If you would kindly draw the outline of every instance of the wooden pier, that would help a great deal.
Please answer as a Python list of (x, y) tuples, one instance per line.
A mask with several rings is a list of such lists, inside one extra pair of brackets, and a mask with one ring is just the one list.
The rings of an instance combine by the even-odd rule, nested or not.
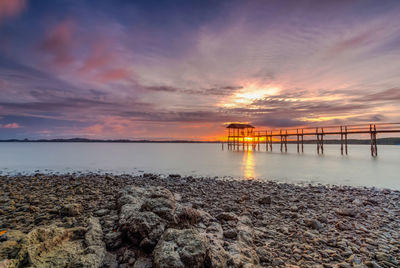
[(373, 124), (336, 126), (314, 127), (287, 129), (261, 130), (256, 130), (255, 127), (249, 124), (234, 123), (227, 126), (228, 132), (227, 142), (228, 150), (245, 150), (251, 148), (254, 150), (260, 150), (260, 145), (265, 145), (265, 151), (272, 151), (272, 144), (280, 143), (280, 152), (287, 152), (288, 137), (291, 143), (297, 143), (297, 153), (304, 153), (304, 137), (315, 137), (315, 140), (308, 140), (316, 143), (317, 147), (317, 154), (324, 154), (324, 144), (326, 144), (325, 136), (333, 136), (340, 137), (340, 151), (342, 155), (348, 155), (348, 135), (358, 135), (362, 137), (366, 137), (370, 138), (371, 154), (374, 158), (378, 155), (377, 144), (377, 134), (400, 133), (400, 123), (385, 123)]

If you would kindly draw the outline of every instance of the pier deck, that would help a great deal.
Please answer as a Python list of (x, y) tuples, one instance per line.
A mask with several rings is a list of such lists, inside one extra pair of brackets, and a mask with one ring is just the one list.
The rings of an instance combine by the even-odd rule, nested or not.
[(324, 138), (327, 136), (335, 136), (340, 137), (340, 150), (341, 154), (348, 154), (348, 135), (358, 135), (361, 137), (369, 136), (371, 149), (371, 154), (374, 158), (378, 155), (377, 144), (377, 134), (400, 133), (400, 123), (379, 123), (377, 124), (371, 124), (317, 127), (296, 128), (286, 129), (258, 130), (252, 126), (247, 124), (232, 124), (227, 127), (229, 130), (227, 141), (228, 150), (236, 150), (252, 148), (260, 150), (260, 145), (264, 144), (266, 151), (272, 151), (272, 143), (280, 143), (280, 152), (287, 152), (288, 137), (293, 139), (289, 141), (297, 144), (297, 153), (304, 152), (304, 137), (312, 136), (316, 137), (317, 151), (318, 154), (324, 154)]

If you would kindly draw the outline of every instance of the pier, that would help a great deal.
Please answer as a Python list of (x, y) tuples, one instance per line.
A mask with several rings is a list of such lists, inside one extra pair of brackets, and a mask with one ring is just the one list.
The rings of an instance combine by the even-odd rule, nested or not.
[(266, 151), (273, 151), (272, 143), (280, 144), (280, 152), (287, 152), (288, 137), (290, 143), (295, 143), (297, 146), (297, 153), (303, 153), (304, 149), (305, 137), (315, 137), (315, 140), (306, 140), (306, 142), (316, 142), (316, 146), (317, 154), (323, 154), (327, 136), (340, 138), (340, 151), (341, 155), (348, 155), (348, 135), (358, 135), (361, 137), (370, 139), (371, 156), (375, 157), (378, 155), (377, 140), (377, 134), (400, 133), (400, 123), (382, 123), (335, 126), (313, 127), (284, 129), (258, 130), (253, 126), (249, 124), (233, 123), (227, 126), (228, 131), (227, 144), (228, 150), (247, 150), (250, 148), (253, 150), (260, 150), (263, 146)]

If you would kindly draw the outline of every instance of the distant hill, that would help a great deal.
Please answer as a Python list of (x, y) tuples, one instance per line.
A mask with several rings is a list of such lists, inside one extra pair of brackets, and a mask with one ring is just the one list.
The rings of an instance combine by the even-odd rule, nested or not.
[(12, 139), (0, 140), (0, 142), (63, 142), (67, 143), (69, 142), (96, 143), (218, 143), (218, 141), (201, 141), (179, 140), (164, 140), (160, 141), (156, 140), (144, 140), (146, 139), (140, 140), (119, 139), (113, 140), (94, 139), (80, 138), (72, 138), (70, 139), (36, 139), (32, 140), (28, 139)]
[[(221, 143), (221, 141), (201, 141), (179, 140), (166, 140), (162, 141), (154, 140), (131, 140), (127, 139), (107, 140), (97, 139), (75, 138), (69, 139), (39, 139), (35, 140), (23, 139), (14, 139), (0, 140), (0, 142), (62, 142), (69, 143), (67, 142), (98, 143)], [(377, 145), (400, 145), (400, 137), (391, 137), (389, 138), (383, 138), (377, 139)], [(363, 144), (367, 145), (371, 143), (369, 139), (348, 139), (348, 144)], [(324, 140), (324, 144), (339, 144), (342, 142), (339, 140)], [(304, 144), (312, 144), (316, 143), (316, 140), (304, 140)], [(296, 141), (288, 141), (288, 143), (296, 143)], [(279, 143), (278, 141), (273, 143)]]

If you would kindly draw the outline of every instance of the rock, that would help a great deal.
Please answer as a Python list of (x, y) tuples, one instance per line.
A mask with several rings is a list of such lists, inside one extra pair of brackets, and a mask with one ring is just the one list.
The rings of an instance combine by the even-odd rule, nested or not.
[(29, 211), (33, 213), (37, 213), (40, 212), (40, 208), (39, 208), (35, 206), (29, 206)]
[(115, 255), (108, 252), (106, 252), (103, 262), (102, 268), (118, 268), (118, 263)]
[(94, 213), (97, 217), (101, 217), (106, 215), (110, 212), (109, 211), (108, 209), (101, 209), (99, 210)]
[(128, 263), (133, 264), (136, 260), (136, 255), (135, 251), (134, 251), (130, 249), (124, 249), (123, 254), (119, 257), (119, 261), (122, 263)]
[(327, 218), (323, 215), (319, 215), (317, 218), (317, 220), (321, 222), (322, 223), (328, 223), (328, 222)]
[(314, 229), (320, 229), (324, 227), (322, 225), (318, 220), (314, 219), (305, 219), (304, 222), (306, 226), (311, 228)]
[(261, 198), (258, 200), (258, 203), (263, 205), (267, 205), (271, 204), (272, 201), (271, 196), (265, 196)]
[(102, 229), (98, 218), (96, 218), (92, 217), (88, 219), (88, 227), (85, 236), (85, 240), (87, 245), (90, 246), (98, 246), (104, 248), (103, 235)]
[(121, 237), (122, 233), (120, 232), (108, 232), (104, 237), (107, 248), (107, 249), (112, 250), (114, 250), (118, 248), (122, 243), (122, 239)]
[(251, 221), (249, 217), (244, 215), (238, 218), (238, 222), (236, 227), (237, 231), (237, 238), (234, 243), (229, 244), (227, 247), (227, 252), (229, 256), (228, 264), (233, 267), (242, 267), (243, 264), (255, 266), (259, 264), (259, 258), (254, 248), (254, 232)]
[[(138, 239), (137, 244), (140, 244), (141, 240), (147, 239), (146, 246), (152, 245), (156, 245), (158, 240), (161, 236), (169, 223), (175, 222), (174, 214), (176, 205), (173, 194), (165, 188), (159, 187), (155, 187), (147, 189), (136, 187), (131, 187), (126, 194), (119, 199), (119, 202), (122, 206), (120, 211), (119, 220), (120, 230), (128, 236), (134, 243), (136, 239)], [(148, 250), (152, 249), (146, 248)]]
[(382, 266), (378, 265), (376, 262), (372, 261), (366, 261), (365, 264), (367, 267), (372, 268), (382, 268)]
[(399, 263), (396, 259), (396, 258), (390, 255), (383, 252), (376, 252), (375, 255), (376, 259), (381, 262), (388, 263), (394, 266), (398, 266), (399, 264)]
[(182, 205), (177, 205), (175, 212), (175, 216), (177, 223), (181, 224), (185, 226), (189, 225), (193, 225), (197, 223), (201, 220), (201, 215), (198, 210), (190, 207), (180, 206)]
[(63, 215), (72, 217), (77, 216), (78, 216), (83, 212), (83, 208), (81, 204), (75, 203), (71, 203), (73, 204), (67, 204), (62, 207), (60, 213)]
[(232, 221), (237, 221), (238, 219), (237, 215), (231, 212), (223, 212), (219, 214), (218, 214), (216, 218), (219, 220)]
[(147, 238), (145, 238), (140, 242), (139, 246), (142, 250), (146, 252), (151, 253), (155, 246), (155, 243), (153, 241), (146, 237)]
[(223, 246), (224, 245), (223, 236), (223, 230), (221, 224), (214, 218), (208, 213), (203, 211), (198, 211), (201, 215), (201, 221), (197, 224), (195, 226), (205, 240), (206, 242), (206, 252), (205, 267), (226, 268), (226, 263), (229, 257)]
[[(72, 265), (79, 267), (101, 267), (104, 257), (105, 251), (99, 230), (100, 226), (97, 219), (89, 219), (88, 228), (80, 227), (68, 229), (54, 226), (40, 227), (34, 229), (22, 238), (19, 243), (13, 244), (12, 254), (8, 251), (6, 262), (11, 262), (17, 266), (21, 266), (27, 264), (33, 267), (64, 267)], [(9, 242), (17, 242), (10, 240)], [(12, 249), (9, 246), (8, 250)]]
[(341, 208), (343, 209), (339, 209), (335, 210), (336, 214), (343, 216), (355, 217), (357, 215), (357, 211), (355, 209), (351, 208)]
[(350, 268), (353, 266), (351, 264), (344, 262), (340, 263), (337, 265), (337, 267), (342, 268)]
[(260, 262), (264, 263), (268, 263), (272, 262), (273, 257), (272, 256), (270, 248), (269, 248), (265, 246), (263, 247), (258, 247), (256, 248), (256, 252), (259, 258)]
[(140, 257), (140, 258), (136, 260), (134, 265), (133, 268), (151, 268), (153, 267), (153, 263), (151, 259), (150, 258)]
[(11, 230), (9, 231), (3, 235), (5, 240), (0, 243), (0, 260), (10, 259), (10, 263), (12, 259), (16, 259), (21, 248), (21, 246), (20, 242), (23, 238), (26, 235), (21, 232), (17, 230)]
[(189, 267), (203, 267), (206, 255), (206, 248), (204, 238), (194, 229), (185, 229), (183, 230), (169, 229), (163, 234), (154, 251), (154, 262), (156, 268)]
[(272, 264), (275, 268), (276, 267), (284, 265), (284, 261), (283, 260), (279, 258), (275, 258), (274, 260), (273, 258)]
[(237, 233), (234, 229), (230, 229), (228, 230), (223, 233), (224, 235), (224, 237), (231, 239), (233, 239), (237, 237)]

